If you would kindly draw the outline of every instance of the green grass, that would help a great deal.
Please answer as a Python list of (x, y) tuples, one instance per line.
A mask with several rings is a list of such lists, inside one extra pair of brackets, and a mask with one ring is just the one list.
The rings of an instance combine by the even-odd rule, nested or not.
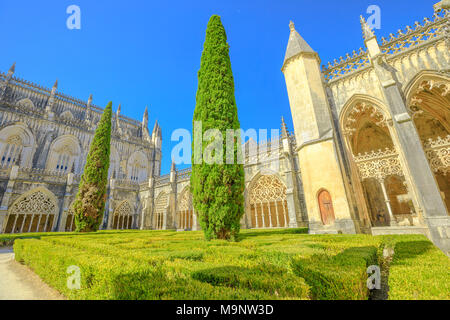
[[(367, 277), (366, 270), (369, 265), (378, 264), (384, 244), (388, 243), (399, 252), (391, 265), (391, 276), (389, 280), (393, 298), (448, 298), (448, 259), (423, 236), (384, 236), (374, 237), (366, 235), (307, 235), (305, 229), (278, 229), (274, 230), (242, 230), (238, 243), (216, 240), (208, 242), (204, 240), (202, 232), (148, 231), (104, 231), (93, 234), (49, 234), (33, 235), (34, 239), (21, 239), (18, 234), (14, 246), (16, 260), (28, 265), (45, 281), (70, 299), (368, 299), (369, 293), (366, 284)], [(81, 290), (71, 290), (67, 289), (67, 267), (75, 265), (81, 269)], [(419, 278), (409, 279), (416, 274), (420, 274)]]

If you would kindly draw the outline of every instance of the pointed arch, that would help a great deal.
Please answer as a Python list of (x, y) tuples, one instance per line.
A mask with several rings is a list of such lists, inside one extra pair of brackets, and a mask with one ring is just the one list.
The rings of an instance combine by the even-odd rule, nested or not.
[(54, 223), (56, 222), (59, 210), (57, 197), (45, 187), (37, 187), (25, 193), (15, 200), (8, 210), (8, 216), (6, 220), (5, 233), (46, 232), (52, 231)]
[(405, 94), (408, 108), (413, 117), (413, 121), (417, 130), (419, 136), (422, 141), (423, 147), (442, 197), (447, 209), (447, 213), (450, 214), (450, 159), (448, 155), (450, 154), (450, 76), (433, 71), (426, 70), (418, 73), (408, 84), (405, 89)]
[(113, 229), (132, 229), (134, 223), (135, 215), (134, 210), (132, 206), (128, 200), (122, 200), (118, 205), (114, 211), (113, 216)]
[(161, 191), (156, 198), (155, 202), (153, 220), (153, 228), (159, 230), (163, 229), (164, 227), (164, 220), (167, 219), (167, 214), (169, 203), (169, 195), (165, 191)]
[(72, 173), (70, 172), (79, 173), (80, 171), (80, 163), (82, 151), (81, 145), (77, 137), (70, 135), (63, 135), (58, 137), (52, 142), (50, 146), (48, 158), (46, 168), (51, 171), (57, 171), (61, 173)]
[(192, 230), (193, 226), (194, 214), (193, 208), (192, 195), (190, 191), (189, 184), (182, 191), (178, 197), (177, 206), (177, 215), (176, 217), (177, 229)]
[(25, 98), (18, 101), (17, 100), (17, 105), (31, 110), (35, 109), (35, 106), (33, 102), (29, 98)]
[(0, 166), (5, 167), (10, 167), (16, 164), (22, 167), (31, 167), (32, 158), (36, 149), (36, 141), (32, 132), (25, 123), (18, 122), (6, 126), (0, 129)]
[(135, 151), (130, 157), (127, 164), (127, 178), (132, 181), (141, 182), (147, 180), (148, 176), (148, 164), (149, 162), (147, 156), (141, 151)]
[(250, 209), (250, 220), (253, 228), (282, 227), (287, 227), (288, 225), (289, 218), (287, 202), (287, 187), (276, 174), (268, 174), (265, 172), (258, 172), (250, 183), (248, 189), (248, 194)]
[(60, 114), (60, 118), (69, 120), (73, 120), (74, 118), (74, 117), (71, 111), (67, 110), (65, 111)]

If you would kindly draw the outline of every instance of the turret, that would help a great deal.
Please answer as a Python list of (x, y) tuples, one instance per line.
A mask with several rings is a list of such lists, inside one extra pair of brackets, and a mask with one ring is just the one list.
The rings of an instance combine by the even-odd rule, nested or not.
[[(302, 175), (305, 199), (311, 233), (335, 232), (354, 233), (355, 229), (354, 224), (350, 222), (352, 218), (346, 194), (345, 184), (343, 179), (340, 156), (335, 139), (334, 129), (331, 116), (331, 111), (320, 67), (320, 59), (318, 55), (300, 35), (296, 30), (293, 22), (289, 22), (290, 34), (282, 71), (285, 77), (295, 132), (300, 170)], [(332, 200), (334, 211), (330, 210), (326, 212), (322, 210), (323, 206), (318, 196), (324, 190), (332, 190)], [(293, 217), (288, 225), (295, 225)], [(285, 142), (289, 140), (285, 138), (283, 142), (283, 149)], [(287, 128), (284, 134), (287, 138)], [(333, 224), (327, 224), (332, 220)], [(293, 205), (292, 211), (296, 210)]]

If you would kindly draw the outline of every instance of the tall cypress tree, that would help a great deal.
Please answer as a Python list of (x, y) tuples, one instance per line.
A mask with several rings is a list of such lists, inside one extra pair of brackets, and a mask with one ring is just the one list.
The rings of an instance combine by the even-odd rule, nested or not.
[[(240, 141), (240, 135), (233, 139), (234, 164), (226, 164), (226, 144), (222, 143), (223, 153), (217, 152), (223, 159), (223, 163), (208, 164), (204, 161), (200, 164), (196, 163), (196, 148), (201, 149), (204, 158), (207, 147), (212, 141), (204, 141), (196, 146), (196, 139), (193, 139), (193, 146), (191, 184), (194, 206), (207, 240), (214, 239), (234, 239), (240, 230), (240, 220), (244, 213), (244, 174), (243, 165), (237, 163), (238, 148), (241, 148)], [(213, 15), (208, 22), (200, 69), (198, 73), (198, 89), (196, 97), (196, 105), (193, 120), (195, 136), (195, 123), (199, 121), (202, 125), (201, 137), (208, 129), (216, 129), (220, 131), (225, 142), (227, 129), (240, 129), (234, 92), (234, 82), (229, 55), (229, 48), (225, 31), (219, 16)]]
[(92, 141), (80, 183), (78, 192), (72, 208), (75, 216), (76, 232), (90, 232), (97, 231), (102, 220), (106, 202), (109, 164), (110, 160), (111, 121), (112, 113), (112, 102), (109, 102), (105, 109), (99, 122)]

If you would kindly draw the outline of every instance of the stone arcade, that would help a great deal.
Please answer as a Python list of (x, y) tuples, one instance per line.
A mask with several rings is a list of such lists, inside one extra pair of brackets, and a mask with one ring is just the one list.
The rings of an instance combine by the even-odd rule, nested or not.
[[(245, 214), (241, 222), (242, 228), (267, 228), (308, 226), (311, 233), (367, 233), (371, 234), (424, 233), (448, 254), (450, 231), (450, 25), (449, 10), (435, 5), (435, 15), (379, 40), (365, 21), (361, 19), (365, 49), (360, 49), (320, 68), (320, 57), (298, 33), (291, 21), (289, 39), (282, 71), (285, 77), (295, 131), (289, 132), (282, 119), (280, 139), (257, 144), (250, 140), (244, 145), (246, 185), (245, 198)], [(92, 96), (85, 102), (57, 92), (57, 82), (50, 90), (13, 76), (16, 70), (14, 65), (8, 72), (0, 74), (0, 233), (73, 230), (73, 217), (69, 209), (75, 196), (84, 162), (101, 110), (92, 104)], [(161, 176), (161, 129), (156, 121), (151, 136), (148, 130), (148, 112), (146, 108), (142, 122), (120, 116), (120, 105), (113, 120), (110, 178), (107, 204), (102, 229), (163, 229), (198, 230), (199, 226), (189, 190), (190, 169), (178, 170), (172, 165), (170, 174)]]

